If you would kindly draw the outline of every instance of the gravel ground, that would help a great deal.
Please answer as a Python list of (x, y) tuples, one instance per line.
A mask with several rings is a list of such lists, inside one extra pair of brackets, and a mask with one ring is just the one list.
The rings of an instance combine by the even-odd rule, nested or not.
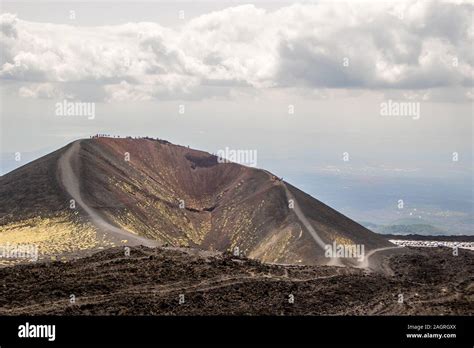
[(133, 247), (128, 257), (122, 248), (117, 247), (106, 250), (85, 258), (64, 262), (42, 262), (34, 264), (12, 266), (0, 269), (0, 315), (230, 315), (462, 315), (474, 314), (474, 251), (459, 250), (459, 255), (454, 257), (450, 248), (418, 248), (407, 254), (393, 254), (386, 259), (387, 274), (378, 273), (346, 267), (322, 266), (291, 266), (266, 264), (253, 260), (222, 254), (201, 253), (191, 249)]

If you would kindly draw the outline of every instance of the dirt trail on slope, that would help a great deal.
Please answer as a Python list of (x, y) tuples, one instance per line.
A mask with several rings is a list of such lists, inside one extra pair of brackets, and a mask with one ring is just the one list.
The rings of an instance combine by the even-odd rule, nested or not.
[[(300, 208), (295, 197), (292, 194), (284, 182), (282, 182), (283, 188), (284, 186), (286, 196), (288, 201), (292, 200), (294, 205), (293, 210), (299, 220), (310, 234), (314, 240), (323, 251), (325, 251), (325, 247), (327, 243), (324, 242), (313, 227)], [(337, 266), (344, 266), (338, 258), (330, 258), (326, 265)]]
[[(283, 182), (283, 184), (288, 199), (292, 199), (294, 203), (294, 211), (300, 221), (306, 228), (318, 245), (324, 250), (326, 243), (321, 239), (299, 207), (296, 200), (287, 187)], [(369, 259), (372, 255), (380, 251), (392, 249), (399, 249), (399, 246), (392, 247), (384, 247), (371, 250), (358, 264), (354, 265), (354, 267), (368, 269), (372, 268)], [(339, 258), (331, 258), (327, 264), (331, 266), (345, 266)]]
[[(294, 204), (293, 210), (295, 214), (299, 220), (310, 234), (319, 247), (320, 247), (324, 250), (327, 243), (324, 242), (313, 227), (300, 208), (296, 199), (282, 180), (278, 183), (283, 186), (288, 201), (292, 200)], [(359, 263), (353, 266), (357, 268), (369, 269), (373, 268), (369, 261), (369, 258), (376, 253), (380, 251), (388, 250), (393, 249), (399, 249), (399, 246), (392, 247), (384, 247), (371, 250)], [(333, 257), (328, 261), (326, 265), (331, 266), (345, 266), (339, 258)], [(270, 177), (274, 177), (269, 171), (264, 170)]]
[[(304, 226), (318, 246), (325, 252), (325, 247), (327, 243), (324, 242), (313, 227), (300, 208), (296, 199), (290, 191), (284, 182), (279, 180), (278, 183), (280, 185), (284, 188), (286, 197), (288, 202), (291, 200), (293, 201), (293, 210), (295, 214), (303, 226)], [(339, 266), (344, 266), (338, 258), (331, 258), (326, 265)], [(267, 171), (263, 170), (269, 176), (272, 181), (274, 176), (274, 175)]]
[(381, 251), (393, 249), (399, 249), (402, 247), (398, 246), (393, 246), (395, 247), (385, 247), (374, 249), (370, 251), (366, 254), (361, 262), (357, 265), (355, 267), (359, 268), (363, 268), (367, 269), (372, 268), (370, 262), (369, 258), (374, 254)]
[(283, 182), (283, 186), (285, 190), (286, 196), (288, 201), (292, 200), (294, 204), (293, 210), (300, 221), (308, 231), (311, 235), (317, 244), (324, 250), (326, 244), (320, 237), (309, 222), (304, 214), (301, 210), (295, 198), (291, 193), (285, 184)]
[(136, 235), (113, 225), (107, 221), (96, 211), (85, 203), (81, 194), (79, 181), (72, 167), (72, 161), (79, 156), (80, 145), (80, 141), (77, 141), (72, 144), (60, 158), (58, 162), (58, 166), (60, 174), (60, 179), (63, 186), (67, 192), (75, 201), (89, 216), (93, 224), (103, 232), (106, 236), (115, 241), (127, 240), (126, 245), (142, 245), (150, 247), (158, 246), (158, 242)]

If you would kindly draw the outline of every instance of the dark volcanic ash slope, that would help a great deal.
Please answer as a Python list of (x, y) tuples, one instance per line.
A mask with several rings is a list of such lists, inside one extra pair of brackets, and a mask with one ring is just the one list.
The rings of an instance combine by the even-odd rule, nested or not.
[[(294, 187), (278, 180), (268, 172), (231, 163), (218, 163), (217, 158), (207, 153), (151, 139), (129, 139), (97, 138), (71, 144), (49, 156), (31, 163), (2, 177), (0, 183), (0, 199), (8, 199), (8, 205), (2, 207), (1, 223), (4, 230), (8, 227), (10, 232), (14, 231), (14, 227), (25, 218), (29, 219), (40, 211), (42, 217), (59, 216), (74, 227), (81, 226), (83, 232), (88, 233), (91, 228), (101, 230), (107, 240), (107, 228), (90, 218), (92, 210), (111, 226), (164, 244), (189, 246), (212, 250), (233, 250), (236, 246), (246, 256), (269, 262), (314, 264), (328, 262), (323, 256), (323, 250), (289, 205), (287, 191), (295, 198), (300, 209), (323, 242), (330, 243), (335, 240), (342, 244), (364, 244), (367, 252), (371, 249), (392, 246), (389, 242)], [(70, 165), (77, 179), (83, 202), (87, 205), (89, 212), (79, 206), (73, 215), (69, 209), (70, 189), (64, 185), (64, 172), (59, 164), (66, 154), (71, 158)], [(17, 188), (22, 186), (21, 196), (11, 189), (13, 182)]]
[[(349, 267), (286, 265), (274, 265), (262, 263), (258, 261), (218, 254), (210, 255), (192, 249), (174, 250), (163, 248), (136, 247), (131, 249), (130, 256), (125, 256), (122, 248), (109, 249), (88, 257), (66, 262), (48, 262), (0, 268), (0, 315), (388, 315), (472, 315), (474, 296), (473, 278), (471, 270), (474, 265), (474, 251), (460, 250), (459, 256), (454, 256), (449, 248), (421, 248), (408, 257), (404, 255), (392, 255), (387, 259), (394, 272), (394, 277)], [(74, 294), (76, 302), (72, 305), (69, 297)], [(399, 294), (403, 295), (404, 303), (399, 303)]]
[[(32, 244), (38, 248), (41, 259), (48, 258), (75, 256), (103, 248), (115, 245), (97, 234), (95, 228), (79, 210), (70, 209), (69, 195), (64, 191), (58, 178), (58, 162), (65, 153), (67, 146), (0, 177), (0, 246)], [(0, 266), (13, 264), (23, 261), (3, 257), (0, 261)]]

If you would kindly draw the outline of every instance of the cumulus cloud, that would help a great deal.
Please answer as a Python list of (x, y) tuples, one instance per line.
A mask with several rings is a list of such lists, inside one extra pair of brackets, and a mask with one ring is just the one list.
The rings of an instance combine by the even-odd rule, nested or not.
[(66, 93), (60, 88), (55, 87), (52, 83), (40, 83), (36, 84), (31, 84), (27, 86), (20, 87), (18, 91), (19, 96), (24, 98), (47, 99), (74, 99), (74, 96)]
[[(227, 88), (246, 86), (257, 89), (285, 87), (311, 89), (323, 88), (402, 89), (412, 90), (451, 87), (472, 88), (474, 71), (472, 4), (420, 0), (407, 2), (374, 2), (369, 5), (361, 3), (328, 2), (287, 6), (273, 12), (250, 5), (233, 7), (194, 18), (178, 29), (167, 28), (155, 23), (129, 23), (115, 26), (85, 27), (30, 22), (22, 20), (11, 14), (0, 15), (1, 34), (0, 41), (4, 54), (1, 61), (0, 78), (37, 84), (54, 83), (94, 83), (102, 87), (106, 101), (145, 100), (204, 95), (203, 89), (213, 92), (216, 85)], [(26, 96), (45, 95), (44, 87), (26, 87), (19, 94)]]

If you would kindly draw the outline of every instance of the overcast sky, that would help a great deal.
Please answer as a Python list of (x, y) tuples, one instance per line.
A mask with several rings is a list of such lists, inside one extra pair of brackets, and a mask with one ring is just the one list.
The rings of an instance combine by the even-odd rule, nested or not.
[[(0, 42), (2, 51), (0, 66), (1, 91), (3, 173), (12, 168), (10, 160), (14, 152), (39, 154), (60, 147), (73, 140), (96, 133), (150, 135), (213, 152), (226, 147), (258, 150), (258, 167), (265, 167), (298, 181), (301, 175), (348, 173), (379, 176), (450, 177), (461, 180), (472, 177), (472, 159), (474, 51), (473, 2), (420, 1), (394, 2), (318, 1), (295, 4), (287, 2), (255, 2), (251, 4), (212, 1), (182, 2), (147, 1), (138, 5), (134, 2), (4, 1), (2, 5)], [(64, 101), (95, 103), (95, 118), (58, 116), (55, 112), (56, 103)], [(381, 103), (419, 102), (419, 117), (381, 116)], [(453, 151), (459, 153), (459, 161), (452, 162)], [(343, 152), (350, 154), (349, 161), (343, 161)], [(184, 105), (184, 114), (179, 113), (180, 105)]]

